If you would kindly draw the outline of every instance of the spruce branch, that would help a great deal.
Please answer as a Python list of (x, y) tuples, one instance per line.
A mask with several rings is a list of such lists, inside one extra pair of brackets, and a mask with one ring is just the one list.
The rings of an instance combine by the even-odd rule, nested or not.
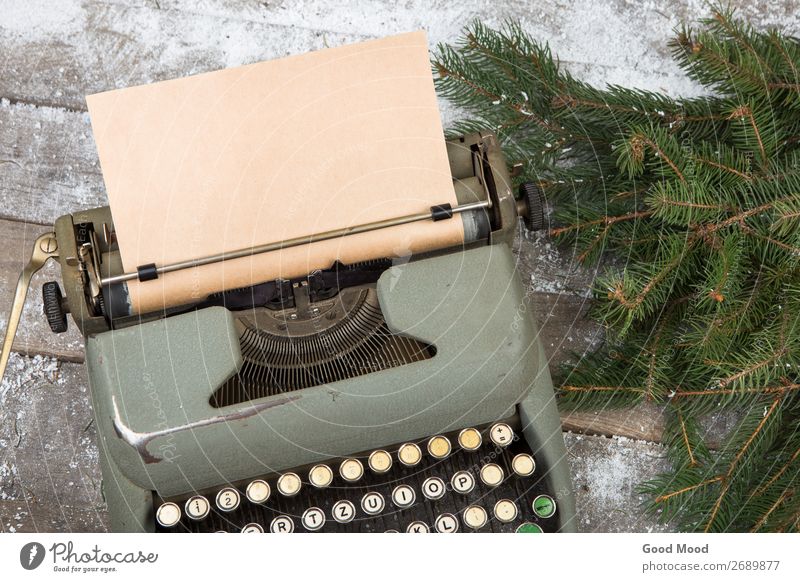
[[(673, 99), (662, 94), (617, 86), (593, 87), (565, 72), (550, 50), (512, 22), (496, 30), (474, 22), (455, 46), (441, 45), (433, 64), (439, 92), (467, 113), (455, 130), (486, 128), (496, 131), (512, 161), (524, 163), (523, 179), (537, 182), (554, 208), (549, 234), (561, 244), (573, 246), (578, 260), (589, 265), (607, 257), (620, 257), (594, 281), (592, 314), (607, 330), (605, 344), (563, 368), (559, 393), (561, 404), (569, 408), (628, 406), (647, 400), (663, 405), (667, 419), (664, 438), (673, 470), (640, 485), (649, 498), (647, 509), (689, 531), (799, 531), (800, 517), (800, 350), (800, 40), (776, 30), (760, 32), (721, 6), (695, 28), (679, 28), (669, 45), (680, 67), (712, 94), (703, 98)], [(742, 419), (716, 450), (700, 426), (703, 415), (730, 408)]]

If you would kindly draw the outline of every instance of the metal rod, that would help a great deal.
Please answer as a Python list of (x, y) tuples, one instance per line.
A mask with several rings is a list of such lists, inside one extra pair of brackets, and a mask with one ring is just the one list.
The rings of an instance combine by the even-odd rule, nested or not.
[[(314, 243), (356, 234), (432, 219), (432, 211), (427, 211), (410, 215), (349, 227), (342, 228), (237, 250), (156, 267), (156, 271), (158, 275), (172, 272), (255, 255)], [(459, 205), (452, 208), (453, 215), (489, 207), (491, 202), (487, 200)], [(130, 272), (101, 279), (102, 286), (138, 279), (138, 272)]]

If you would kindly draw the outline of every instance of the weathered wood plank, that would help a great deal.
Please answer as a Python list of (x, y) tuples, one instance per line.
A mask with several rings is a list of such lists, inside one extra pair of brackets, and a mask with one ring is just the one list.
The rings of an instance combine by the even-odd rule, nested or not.
[(59, 363), (54, 358), (25, 358), (14, 354), (9, 365), (16, 374), (7, 376), (0, 385), (0, 500), (15, 500), (34, 505), (40, 504), (57, 507), (80, 507), (87, 510), (95, 510), (101, 506), (100, 477), (95, 429), (92, 420), (88, 386), (84, 366), (75, 364)]
[(666, 451), (663, 446), (619, 437), (613, 438), (577, 435), (566, 433), (565, 438), (576, 497), (578, 530), (584, 532), (658, 532), (671, 531), (670, 527), (657, 523), (654, 517), (642, 514), (642, 503), (647, 499), (636, 492), (637, 485), (661, 472), (669, 471), (670, 464), (665, 456)]
[[(27, 354), (41, 354), (53, 356), (69, 361), (83, 361), (83, 340), (75, 325), (69, 319), (69, 330), (61, 335), (52, 333), (43, 314), (41, 288), (45, 281), (56, 280), (60, 281), (60, 269), (55, 261), (50, 261), (41, 271), (34, 276), (13, 347), (15, 351)], [(30, 257), (33, 244), (37, 236), (47, 231), (47, 227), (34, 224), (28, 224), (0, 219), (0, 238), (3, 242), (5, 251), (0, 256), (0, 329), (4, 334), (18, 277)]]
[(11, 103), (6, 99), (0, 99), (0, 217), (42, 224), (52, 224), (57, 217), (66, 213), (105, 204), (106, 198), (97, 156), (87, 114), (56, 108)]
[[(535, 10), (523, 0), (488, 6), (480, 0), (455, 3), (414, 1), (399, 10), (388, 0), (372, 6), (348, 3), (337, 6), (325, 1), (309, 2), (300, 11), (291, 3), (166, 0), (158, 3), (127, 0), (114, 2), (65, 0), (47, 8), (47, 16), (32, 21), (26, 2), (6, 7), (0, 33), (0, 53), (15, 56), (7, 60), (0, 76), (0, 95), (13, 100), (85, 110), (85, 94), (228, 67), (363, 39), (423, 28), (428, 30), (431, 44), (455, 40), (463, 26), (478, 17), (490, 25), (498, 25), (508, 18), (516, 18), (536, 37), (550, 42), (566, 64), (591, 83), (633, 83), (644, 88), (694, 94), (698, 88), (686, 79), (669, 57), (666, 43), (679, 19), (706, 15), (705, 7), (674, 0), (661, 7), (639, 3), (598, 3), (588, 0), (571, 3), (537, 5)], [(735, 2), (758, 25), (780, 24), (797, 30), (799, 18), (788, 2), (777, 10), (768, 0), (750, 2), (739, 1)]]
[(64, 0), (56, 4), (50, 4), (34, 17), (32, 8), (25, 2), (4, 6), (0, 33), (0, 54), (14, 56), (3, 61), (0, 77), (0, 96), (41, 105), (53, 105), (75, 110), (86, 110), (84, 95), (98, 92), (245, 64), (359, 40), (365, 37), (351, 33), (324, 32), (303, 27), (289, 27), (208, 14), (186, 13), (176, 10), (158, 10), (154, 4), (141, 2), (111, 3), (74, 0)]

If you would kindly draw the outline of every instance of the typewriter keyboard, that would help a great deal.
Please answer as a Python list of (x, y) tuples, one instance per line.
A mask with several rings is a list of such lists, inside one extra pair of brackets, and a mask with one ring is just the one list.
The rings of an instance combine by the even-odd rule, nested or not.
[(501, 422), (478, 428), (469, 428), (416, 442), (409, 442), (276, 475), (223, 486), (215, 490), (180, 498), (156, 501), (156, 530), (162, 532), (240, 532), (244, 533), (337, 532), (406, 532), (410, 533), (505, 532), (536, 533), (556, 531), (558, 527), (558, 510), (554, 497), (544, 489), (545, 468), (538, 464), (525, 440), (507, 423)]

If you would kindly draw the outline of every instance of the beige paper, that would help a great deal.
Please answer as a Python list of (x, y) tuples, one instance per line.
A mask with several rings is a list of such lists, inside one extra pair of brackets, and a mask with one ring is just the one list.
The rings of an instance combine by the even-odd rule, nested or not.
[[(92, 95), (86, 98), (126, 273), (146, 263), (165, 264), (424, 211), (434, 204), (456, 203), (429, 62), (425, 32), (418, 32), (169, 81)], [(157, 280), (129, 285), (133, 310), (141, 313), (198, 300), (215, 291), (241, 287), (273, 279), (303, 276), (314, 269), (328, 267), (336, 259), (350, 263), (372, 258), (401, 256), (463, 242), (461, 220), (411, 224), (170, 274)]]

